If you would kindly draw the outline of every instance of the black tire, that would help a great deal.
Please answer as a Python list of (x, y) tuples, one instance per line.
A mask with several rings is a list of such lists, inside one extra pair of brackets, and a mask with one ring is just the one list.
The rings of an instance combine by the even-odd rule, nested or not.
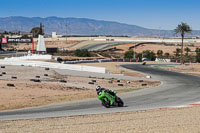
[(8, 83), (7, 86), (11, 87), (15, 87), (15, 85), (10, 83)]
[(102, 100), (102, 104), (104, 107), (109, 108), (110, 106), (110, 102), (108, 101)]
[(116, 97), (117, 106), (119, 107), (123, 107), (124, 105), (123, 101), (118, 97)]

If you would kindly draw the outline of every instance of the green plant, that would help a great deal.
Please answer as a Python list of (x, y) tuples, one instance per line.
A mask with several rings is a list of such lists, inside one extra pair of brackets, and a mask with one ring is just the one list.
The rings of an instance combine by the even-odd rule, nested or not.
[(183, 50), (186, 51), (186, 54), (184, 55), (188, 56), (188, 54), (191, 50), (191, 49), (187, 47)]
[(164, 57), (169, 58), (170, 56), (170, 54), (169, 53), (165, 53), (164, 56)]
[(31, 29), (30, 33), (32, 33), (33, 37), (36, 38), (39, 36), (41, 30), (40, 27), (35, 27)]
[(174, 51), (175, 57), (179, 57), (181, 52), (181, 49), (180, 48), (176, 48), (176, 51)]
[(124, 55), (124, 58), (126, 58), (130, 59), (134, 57), (134, 51), (130, 50), (128, 51), (126, 51)]
[(91, 57), (91, 53), (87, 50), (85, 49), (81, 50), (79, 49), (75, 51), (75, 56), (82, 57)]
[(160, 59), (163, 55), (163, 51), (162, 50), (158, 50), (157, 53), (157, 55)]
[(149, 50), (145, 50), (144, 52), (143, 50), (143, 57), (150, 59), (152, 61), (154, 61), (156, 58), (156, 56), (154, 52)]

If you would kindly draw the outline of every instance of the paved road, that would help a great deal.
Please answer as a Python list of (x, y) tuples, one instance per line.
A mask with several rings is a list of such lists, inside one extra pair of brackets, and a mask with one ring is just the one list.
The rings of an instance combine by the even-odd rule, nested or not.
[[(108, 42), (110, 43), (105, 43), (91, 44), (87, 46), (85, 46), (79, 49), (86, 49), (90, 51), (97, 51), (102, 50), (108, 47), (120, 45), (125, 44), (127, 44), (127, 42)], [(129, 43), (131, 43), (130, 41)]]
[(100, 101), (96, 99), (92, 99), (81, 101), (69, 103), (65, 103), (40, 107), (30, 108), (11, 111), (4, 112), (0, 112), (0, 120), (10, 120), (25, 119), (40, 118), (51, 117), (70, 116), (74, 115), (95, 114), (104, 113), (119, 112), (132, 111), (149, 109), (163, 107), (172, 106), (176, 106), (188, 104), (200, 101), (200, 77), (193, 76), (180, 73), (172, 72), (154, 68), (150, 66), (134, 65), (126, 65), (123, 67), (150, 74), (153, 78), (161, 80), (162, 85), (157, 87), (140, 90), (134, 92), (126, 93), (121, 94), (120, 97), (125, 101), (125, 107), (117, 108), (111, 108), (107, 109), (101, 106)]

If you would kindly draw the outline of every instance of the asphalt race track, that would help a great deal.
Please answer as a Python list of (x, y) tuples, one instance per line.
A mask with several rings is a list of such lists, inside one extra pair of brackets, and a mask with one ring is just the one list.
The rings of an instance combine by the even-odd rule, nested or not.
[(159, 80), (163, 83), (157, 87), (140, 90), (134, 92), (126, 93), (121, 94), (120, 96), (123, 100), (125, 104), (125, 107), (114, 107), (108, 109), (102, 106), (100, 101), (96, 98), (87, 100), (68, 103), (65, 103), (45, 106), (30, 108), (16, 110), (10, 111), (6, 111), (0, 112), (0, 121), (5, 120), (14, 120), (23, 119), (42, 118), (52, 117), (71, 116), (75, 115), (96, 114), (104, 113), (119, 112), (123, 112), (130, 111), (143, 110), (163, 107), (176, 106), (186, 105), (191, 103), (200, 102), (200, 77), (173, 72), (168, 71), (155, 68), (150, 65), (123, 65), (123, 67), (151, 75), (155, 79)]

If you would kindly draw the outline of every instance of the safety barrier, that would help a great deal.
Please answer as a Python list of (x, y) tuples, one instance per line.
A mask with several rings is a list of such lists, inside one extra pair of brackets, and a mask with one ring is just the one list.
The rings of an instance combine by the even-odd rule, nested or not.
[(19, 60), (20, 59), (16, 60), (11, 60), (8, 59), (4, 60), (0, 60), (0, 65), (13, 65), (22, 66), (37, 67), (49, 68), (64, 69), (70, 70), (83, 71), (93, 72), (102, 73), (106, 73), (106, 69), (102, 67), (93, 67), (89, 66), (75, 65), (67, 64), (53, 63), (49, 62), (35, 61)]
[(18, 57), (5, 58), (5, 60), (25, 60), (38, 59), (52, 59), (52, 55), (42, 55), (34, 54), (30, 54), (30, 55)]
[(166, 59), (156, 58), (155, 62), (156, 61), (163, 62), (171, 62), (171, 59)]

